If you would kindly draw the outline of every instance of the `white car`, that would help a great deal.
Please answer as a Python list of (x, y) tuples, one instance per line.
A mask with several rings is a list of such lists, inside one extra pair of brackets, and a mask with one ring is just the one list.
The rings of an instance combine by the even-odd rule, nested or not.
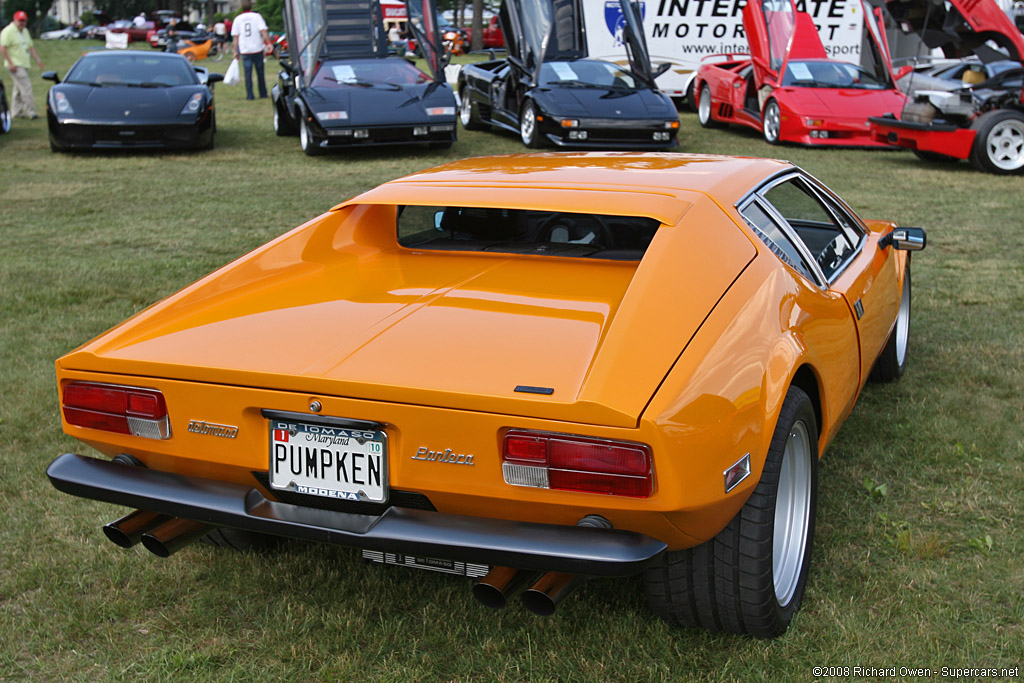
[(75, 30), (71, 27), (66, 27), (61, 29), (45, 32), (40, 35), (40, 38), (44, 40), (71, 39), (75, 37)]

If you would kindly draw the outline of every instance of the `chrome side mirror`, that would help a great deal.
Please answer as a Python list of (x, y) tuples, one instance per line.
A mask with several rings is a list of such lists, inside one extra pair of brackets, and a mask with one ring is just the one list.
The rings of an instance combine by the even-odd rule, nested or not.
[(897, 250), (916, 251), (924, 250), (927, 241), (926, 232), (923, 228), (909, 227), (899, 227), (882, 237), (879, 243), (879, 248), (885, 248), (891, 245)]

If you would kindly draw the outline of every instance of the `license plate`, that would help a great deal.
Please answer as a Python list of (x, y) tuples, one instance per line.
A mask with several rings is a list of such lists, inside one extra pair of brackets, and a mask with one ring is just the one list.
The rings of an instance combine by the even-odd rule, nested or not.
[(304, 494), (355, 501), (386, 502), (388, 493), (386, 436), (384, 432), (273, 419), (269, 421), (270, 437), (270, 456), (269, 479), (271, 488)]

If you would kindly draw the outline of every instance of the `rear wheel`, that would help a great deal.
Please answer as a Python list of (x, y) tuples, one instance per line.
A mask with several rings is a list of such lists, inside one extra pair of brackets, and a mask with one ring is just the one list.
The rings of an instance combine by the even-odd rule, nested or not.
[(193, 63), (197, 60), (196, 59), (195, 55), (191, 52), (185, 52), (184, 55), (187, 60), (190, 64), (195, 64)]
[(806, 393), (794, 385), (786, 395), (771, 442), (760, 481), (740, 511), (715, 538), (695, 548), (666, 552), (658, 564), (645, 571), (644, 581), (649, 605), (658, 616), (673, 624), (771, 638), (785, 633), (802, 599), (809, 571), (817, 492), (817, 429), (813, 406)]
[(692, 111), (697, 111), (697, 106), (695, 89), (696, 79), (692, 78), (688, 84), (685, 94), (685, 104), (688, 109)]
[(283, 102), (279, 100), (273, 104), (273, 126), (275, 134), (282, 137), (287, 136), (294, 135), (296, 131), (294, 123), (291, 118), (283, 109)]
[(1006, 174), (1019, 173), (1024, 167), (1024, 114), (1014, 110), (1003, 109), (988, 112), (979, 117), (972, 123), (971, 128), (977, 131), (970, 157), (971, 162), (977, 169), (996, 174)]
[(911, 307), (911, 278), (908, 264), (905, 274), (900, 303), (894, 327), (886, 344), (873, 367), (870, 378), (877, 381), (890, 382), (897, 380), (903, 375), (906, 367), (909, 338)]
[(474, 102), (472, 102), (469, 91), (469, 87), (465, 86), (460, 90), (460, 121), (466, 130), (478, 130), (484, 128), (479, 116), (478, 105)]
[(699, 99), (697, 105), (698, 120), (701, 126), (705, 128), (711, 128), (718, 127), (720, 124), (712, 118), (712, 109), (713, 105), (709, 87), (706, 83), (701, 85), (699, 93)]
[(321, 140), (311, 133), (305, 116), (300, 119), (299, 129), (300, 147), (307, 156), (317, 156), (323, 153), (322, 147), (320, 146)]
[(9, 132), (11, 127), (11, 114), (4, 94), (0, 91), (0, 134), (4, 134)]
[(541, 137), (538, 128), (538, 123), (536, 108), (532, 101), (527, 100), (522, 109), (520, 117), (520, 127), (521, 139), (524, 145), (529, 148), (534, 149), (542, 147)]
[(769, 144), (778, 144), (780, 139), (781, 117), (779, 106), (774, 99), (770, 99), (766, 104), (763, 112), (762, 121), (762, 126), (764, 138)]

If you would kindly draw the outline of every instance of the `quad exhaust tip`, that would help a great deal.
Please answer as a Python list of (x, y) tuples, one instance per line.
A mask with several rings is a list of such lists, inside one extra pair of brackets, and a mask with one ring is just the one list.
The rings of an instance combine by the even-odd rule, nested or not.
[(140, 543), (151, 552), (161, 557), (167, 557), (204, 536), (212, 530), (210, 526), (199, 522), (141, 510), (137, 510), (103, 527), (103, 532), (110, 541), (122, 548), (131, 548)]
[[(522, 603), (529, 611), (541, 616), (552, 615), (560, 602), (582, 584), (584, 577), (554, 571), (541, 574), (520, 596)], [(472, 587), (472, 594), (481, 604), (494, 609), (501, 609), (506, 607), (509, 596), (519, 591), (535, 573), (502, 566), (495, 566)], [(577, 522), (577, 526), (605, 529), (613, 528), (612, 524), (602, 516), (592, 514), (584, 517)]]
[(550, 616), (554, 613), (558, 604), (581, 584), (583, 580), (581, 576), (556, 572), (549, 572), (544, 574), (528, 589), (520, 596), (523, 604), (529, 611), (540, 616)]
[(173, 519), (169, 516), (142, 510), (137, 510), (113, 522), (109, 523), (103, 527), (103, 532), (109, 540), (119, 547), (126, 548), (134, 547), (141, 541), (144, 534)]
[(508, 596), (513, 594), (517, 591), (526, 583), (527, 573), (510, 567), (495, 566), (477, 583), (472, 587), (472, 594), (481, 604), (494, 609), (503, 609), (507, 604)]

